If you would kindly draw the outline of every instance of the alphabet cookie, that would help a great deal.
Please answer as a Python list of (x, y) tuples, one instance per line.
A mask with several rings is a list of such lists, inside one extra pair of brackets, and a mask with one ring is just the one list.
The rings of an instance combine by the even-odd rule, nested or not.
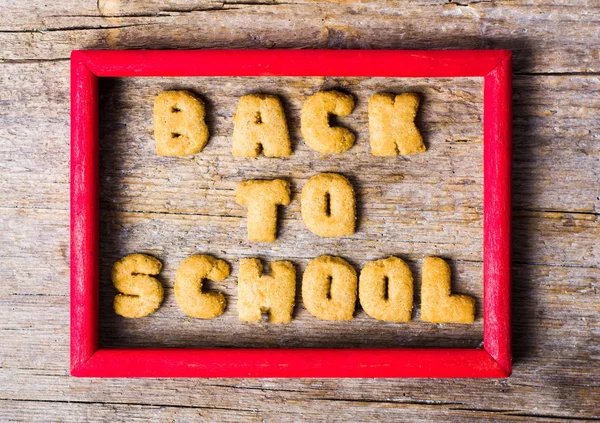
[(337, 91), (321, 91), (311, 96), (305, 101), (301, 111), (301, 133), (306, 143), (313, 149), (323, 154), (332, 154), (341, 153), (351, 148), (355, 141), (355, 136), (349, 129), (342, 127), (331, 127), (329, 120), (330, 115), (345, 116), (349, 115), (352, 111), (354, 107), (354, 99), (352, 95), (347, 94)]
[(161, 262), (155, 258), (148, 255), (140, 254), (131, 254), (122, 258), (113, 265), (111, 276), (114, 287), (120, 292), (114, 297), (113, 306), (116, 314), (129, 318), (137, 318), (146, 316), (152, 313), (158, 309), (162, 302), (164, 297), (164, 291), (160, 282), (152, 276), (159, 274), (162, 267)]
[(393, 256), (389, 258), (368, 262), (361, 272), (359, 280), (359, 300), (364, 311), (370, 316), (379, 320), (394, 322), (410, 322), (413, 305), (413, 277), (408, 265), (401, 259)]
[(337, 237), (353, 235), (355, 231), (356, 211), (356, 205), (354, 189), (349, 181), (342, 175), (331, 173), (324, 173), (312, 177), (305, 183), (301, 195), (301, 212), (304, 223), (315, 234), (324, 237)]
[(419, 96), (414, 93), (405, 93), (397, 95), (387, 93), (373, 94), (369, 101), (368, 111), (371, 151), (373, 155), (382, 156), (406, 155), (423, 152), (426, 150), (422, 137), (414, 122), (419, 104)]
[(270, 272), (268, 276), (262, 274), (263, 266), (258, 258), (241, 259), (238, 280), (238, 311), (240, 320), (248, 322), (260, 322), (262, 313), (269, 313), (270, 323), (287, 323), (291, 321), (295, 302), (296, 280), (296, 272), (293, 264), (288, 261), (282, 261), (272, 262), (270, 266)]
[(473, 298), (463, 295), (451, 294), (451, 273), (449, 265), (442, 258), (432, 257), (428, 257), (423, 261), (422, 272), (421, 303), (421, 320), (434, 323), (444, 323), (448, 322), (461, 323), (473, 323), (475, 302)]
[(325, 320), (352, 320), (357, 296), (357, 277), (355, 269), (347, 262), (340, 257), (326, 256), (321, 256), (312, 260), (308, 265), (304, 273), (302, 281), (302, 296), (304, 305), (311, 314), (318, 318)]
[(247, 224), (248, 238), (250, 241), (271, 242), (275, 241), (277, 228), (277, 205), (289, 205), (291, 196), (289, 184), (283, 180), (277, 179), (275, 180), (251, 180), (238, 183), (236, 191), (236, 202), (241, 205), (248, 205), (248, 211)]
[(185, 314), (192, 317), (206, 319), (211, 319), (220, 316), (226, 308), (226, 301), (224, 295), (219, 292), (202, 292), (203, 279), (208, 279), (214, 281), (221, 281), (228, 277), (230, 272), (230, 266), (223, 260), (217, 259), (208, 255), (193, 255), (182, 261), (177, 271), (174, 289), (176, 302)]
[(257, 157), (261, 151), (268, 157), (286, 157), (291, 155), (292, 151), (287, 124), (283, 108), (279, 98), (273, 95), (257, 94), (253, 94), (240, 97), (234, 121), (232, 155), (242, 157)]
[(205, 106), (202, 100), (190, 92), (182, 90), (178, 91), (163, 91), (155, 99), (153, 115), (154, 123), (154, 134), (157, 154), (161, 156), (183, 156), (195, 154), (202, 151), (208, 140), (209, 132), (205, 120)]

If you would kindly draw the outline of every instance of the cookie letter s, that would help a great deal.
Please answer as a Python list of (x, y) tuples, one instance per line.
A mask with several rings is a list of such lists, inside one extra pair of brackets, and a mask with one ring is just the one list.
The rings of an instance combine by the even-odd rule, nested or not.
[(162, 267), (160, 261), (155, 258), (148, 255), (140, 254), (131, 254), (121, 259), (114, 264), (112, 270), (111, 277), (114, 287), (120, 292), (114, 297), (113, 306), (116, 314), (129, 318), (137, 318), (146, 316), (152, 314), (162, 303), (164, 296), (164, 291), (160, 282), (150, 275), (158, 275)]
[(282, 104), (276, 95), (252, 94), (240, 97), (234, 120), (232, 155), (240, 157), (254, 157), (259, 156), (261, 149), (266, 157), (283, 157), (290, 156), (292, 152), (288, 129)]
[(287, 323), (291, 321), (295, 302), (296, 280), (296, 272), (293, 264), (288, 261), (282, 261), (272, 262), (270, 266), (270, 272), (268, 276), (262, 274), (263, 267), (259, 259), (253, 258), (249, 259), (241, 259), (240, 264), (238, 282), (238, 306), (239, 320), (247, 322), (260, 322), (262, 313), (269, 313), (271, 323)]
[(230, 266), (223, 260), (217, 259), (208, 255), (192, 255), (182, 261), (177, 271), (174, 289), (176, 302), (186, 315), (197, 318), (210, 319), (220, 316), (223, 312), (226, 306), (226, 301), (224, 295), (219, 292), (202, 292), (202, 286), (204, 278), (214, 281), (221, 281), (228, 277), (230, 272)]
[(424, 261), (422, 268), (421, 311), (421, 320), (434, 323), (444, 323), (448, 322), (461, 323), (473, 323), (474, 319), (474, 310), (475, 302), (473, 298), (463, 295), (451, 295), (451, 273), (449, 265), (442, 258), (432, 257), (427, 257)]
[(405, 93), (397, 95), (387, 93), (375, 94), (370, 98), (368, 106), (368, 113), (371, 151), (373, 155), (382, 156), (406, 155), (423, 152), (426, 150), (422, 137), (414, 122), (419, 104), (419, 96), (414, 93)]
[(312, 177), (306, 182), (302, 190), (301, 199), (301, 212), (303, 220), (310, 231), (322, 237), (337, 237), (353, 235), (355, 231), (356, 210), (354, 189), (349, 181), (342, 175), (330, 173), (324, 173)]
[(302, 281), (302, 296), (304, 305), (311, 314), (318, 318), (325, 320), (352, 320), (355, 308), (357, 293), (357, 277), (356, 272), (350, 264), (341, 258), (330, 256), (321, 256), (312, 260), (308, 265), (304, 273)]
[(195, 154), (202, 151), (207, 142), (209, 134), (205, 120), (205, 107), (203, 101), (188, 91), (163, 91), (155, 99), (153, 115), (154, 121), (154, 134), (157, 154), (161, 156), (183, 156)]
[(272, 242), (276, 240), (277, 220), (277, 205), (290, 205), (290, 190), (288, 182), (277, 179), (275, 180), (251, 180), (238, 183), (236, 191), (236, 202), (241, 205), (247, 205), (248, 209), (247, 228), (249, 241)]
[(359, 300), (364, 311), (370, 316), (379, 320), (394, 322), (410, 322), (413, 305), (413, 277), (408, 265), (401, 259), (393, 256), (389, 258), (368, 262), (361, 272), (359, 282)]
[(305, 102), (301, 111), (301, 133), (306, 143), (313, 149), (323, 154), (332, 154), (341, 153), (351, 148), (355, 141), (355, 135), (347, 128), (330, 126), (329, 119), (330, 115), (346, 116), (350, 114), (354, 107), (354, 100), (352, 95), (346, 94), (336, 91), (323, 91), (310, 96)]

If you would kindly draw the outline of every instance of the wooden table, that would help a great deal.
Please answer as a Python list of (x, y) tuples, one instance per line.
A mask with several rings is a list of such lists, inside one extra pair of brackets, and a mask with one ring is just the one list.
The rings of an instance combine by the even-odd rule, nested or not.
[[(600, 303), (598, 295), (600, 247), (600, 2), (589, 0), (353, 2), (171, 1), (121, 2), (117, 0), (9, 1), (1, 5), (0, 26), (0, 226), (2, 259), (0, 293), (0, 421), (276, 421), (419, 421), (600, 419)], [(514, 51), (514, 369), (512, 378), (500, 380), (208, 380), (78, 379), (69, 377), (69, 51), (82, 48), (122, 49), (155, 48), (500, 48)], [(223, 283), (231, 305), (222, 319), (200, 324), (184, 317), (169, 294), (163, 307), (148, 320), (124, 321), (111, 314), (110, 300), (114, 294), (106, 275), (113, 260), (136, 249), (153, 253), (165, 263), (164, 281), (168, 294), (180, 259), (200, 250), (226, 258), (236, 272), (239, 257), (289, 258), (302, 269), (313, 255), (329, 252), (346, 255), (359, 269), (365, 261), (394, 253), (406, 259), (418, 278), (421, 259), (428, 254), (446, 256), (455, 272), (455, 288), (481, 299), (481, 168), (476, 158), (481, 151), (481, 90), (477, 78), (451, 81), (417, 80), (408, 85), (424, 97), (419, 122), (429, 147), (428, 155), (394, 159), (397, 168), (368, 156), (365, 103), (370, 93), (387, 87), (381, 81), (314, 79), (280, 82), (268, 80), (222, 84), (218, 81), (120, 80), (104, 82), (102, 213), (103, 236), (102, 341), (104, 345), (157, 346), (245, 345), (262, 346), (385, 345), (476, 346), (482, 340), (480, 307), (475, 325), (464, 327), (434, 327), (415, 320), (402, 327), (379, 325), (359, 311), (353, 325), (323, 325), (299, 306), (295, 322), (287, 329), (240, 325), (235, 312), (235, 279)], [(326, 169), (344, 172), (357, 184), (361, 200), (362, 244), (323, 242), (314, 247), (300, 220), (298, 200), (283, 211), (281, 240), (299, 239), (298, 245), (254, 246), (243, 240), (245, 210), (234, 203), (231, 193), (241, 177), (288, 176), (296, 194), (309, 175)], [(247, 162), (229, 156), (230, 119), (238, 96), (251, 89), (273, 91), (285, 98), (295, 150), (292, 168), (263, 159)], [(206, 95), (214, 134), (203, 155), (176, 161), (154, 157), (149, 103), (157, 92), (173, 85), (196, 90)], [(319, 88), (340, 86), (358, 97), (356, 114), (346, 123), (358, 133), (357, 144), (346, 158), (309, 161), (310, 151), (299, 138), (298, 112), (302, 99)], [(373, 241), (379, 232), (390, 242), (379, 248)], [(399, 81), (392, 89), (407, 89)]]

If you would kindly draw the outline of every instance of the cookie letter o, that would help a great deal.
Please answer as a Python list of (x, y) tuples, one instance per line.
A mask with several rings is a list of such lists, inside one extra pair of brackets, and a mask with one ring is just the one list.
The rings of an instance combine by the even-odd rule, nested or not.
[(283, 157), (290, 156), (292, 152), (288, 129), (282, 104), (276, 95), (252, 94), (240, 97), (234, 120), (232, 155), (240, 157), (257, 157), (262, 149), (265, 156), (270, 157)]
[(203, 101), (188, 91), (163, 91), (155, 99), (153, 115), (154, 123), (154, 134), (157, 154), (161, 156), (185, 156), (199, 153), (207, 143), (209, 134), (205, 120), (205, 107)]
[(357, 277), (356, 272), (350, 264), (341, 258), (330, 256), (321, 256), (312, 260), (308, 265), (304, 273), (302, 281), (302, 297), (304, 305), (311, 314), (320, 319), (327, 320), (352, 320), (357, 296)]
[(370, 316), (379, 320), (394, 322), (410, 322), (413, 305), (413, 277), (408, 265), (401, 259), (393, 256), (389, 258), (368, 262), (360, 273), (359, 286), (359, 300), (364, 311)]
[(330, 126), (329, 119), (330, 115), (346, 116), (350, 114), (354, 107), (354, 100), (352, 95), (346, 94), (336, 91), (323, 91), (310, 96), (305, 102), (301, 111), (301, 133), (306, 143), (313, 149), (323, 154), (332, 154), (341, 153), (351, 148), (355, 141), (355, 135), (347, 128)]
[(153, 257), (142, 254), (131, 254), (121, 259), (114, 264), (112, 269), (111, 278), (114, 286), (120, 293), (116, 295), (113, 302), (113, 306), (116, 314), (129, 318), (137, 318), (146, 316), (152, 314), (162, 303), (164, 296), (164, 291), (160, 282), (150, 275), (158, 275), (162, 267), (160, 261)]
[(204, 279), (215, 281), (221, 281), (228, 277), (230, 272), (230, 267), (226, 262), (208, 255), (192, 255), (182, 261), (177, 271), (174, 289), (176, 302), (185, 314), (192, 317), (206, 319), (211, 319), (220, 316), (223, 312), (226, 306), (226, 301), (224, 295), (219, 292), (202, 292), (202, 285)]
[(375, 94), (370, 98), (368, 106), (368, 113), (371, 151), (373, 155), (382, 156), (406, 155), (423, 152), (426, 150), (422, 137), (414, 122), (419, 104), (419, 96), (414, 93), (405, 93), (397, 95), (387, 93)]
[(286, 323), (291, 322), (295, 303), (296, 281), (296, 272), (293, 264), (288, 261), (282, 261), (272, 262), (270, 266), (270, 272), (268, 276), (262, 274), (263, 266), (258, 258), (241, 259), (238, 280), (238, 306), (239, 320), (247, 322), (260, 322), (262, 313), (269, 313), (271, 323)]
[(238, 183), (236, 191), (236, 202), (241, 205), (248, 205), (247, 224), (248, 239), (251, 241), (268, 242), (275, 242), (277, 227), (277, 205), (290, 205), (290, 190), (288, 182), (277, 179), (275, 180), (251, 180)]
[(473, 298), (463, 295), (451, 295), (451, 273), (449, 265), (442, 258), (432, 257), (427, 257), (424, 261), (422, 268), (421, 311), (421, 320), (434, 323), (473, 323), (474, 319), (474, 310), (475, 302)]
[(354, 189), (349, 181), (342, 175), (330, 173), (324, 173), (312, 177), (305, 183), (301, 195), (301, 212), (303, 220), (310, 231), (317, 235), (324, 237), (337, 237), (353, 235), (355, 231), (356, 210)]

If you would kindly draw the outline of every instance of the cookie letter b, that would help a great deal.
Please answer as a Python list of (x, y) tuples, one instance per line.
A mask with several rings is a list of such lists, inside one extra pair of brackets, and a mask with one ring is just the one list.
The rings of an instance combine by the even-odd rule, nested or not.
[(379, 320), (395, 322), (410, 322), (413, 305), (413, 277), (408, 265), (401, 259), (393, 256), (389, 258), (368, 262), (361, 272), (359, 282), (359, 300), (364, 311), (370, 316)]
[(419, 104), (419, 96), (414, 93), (405, 93), (397, 95), (387, 93), (375, 94), (370, 98), (368, 106), (368, 113), (371, 151), (373, 155), (382, 156), (406, 155), (423, 152), (426, 150), (422, 137), (414, 122)]
[(137, 318), (146, 316), (152, 314), (162, 303), (164, 296), (164, 291), (160, 282), (150, 275), (158, 275), (162, 267), (162, 265), (158, 259), (144, 254), (131, 254), (114, 263), (112, 270), (111, 277), (114, 287), (120, 292), (114, 297), (113, 306), (116, 314), (129, 318)]
[(248, 209), (247, 228), (249, 241), (272, 242), (276, 240), (277, 220), (277, 205), (290, 205), (290, 190), (288, 182), (277, 179), (275, 180), (251, 180), (238, 183), (236, 191), (236, 202), (241, 205), (247, 205)]
[(303, 220), (310, 231), (322, 237), (335, 237), (348, 236), (354, 234), (355, 230), (356, 211), (354, 190), (350, 182), (342, 175), (330, 173), (324, 173), (311, 177), (303, 187), (301, 197), (301, 212)]
[(226, 301), (224, 295), (219, 292), (202, 292), (203, 279), (207, 279), (215, 281), (221, 281), (228, 277), (230, 272), (230, 267), (225, 261), (206, 255), (193, 255), (183, 260), (179, 267), (176, 276), (174, 290), (176, 302), (186, 315), (197, 318), (210, 319), (220, 316), (223, 312), (226, 305)]
[(451, 295), (451, 273), (449, 265), (442, 258), (431, 257), (427, 257), (424, 261), (422, 268), (421, 311), (421, 320), (434, 323), (444, 323), (448, 322), (461, 323), (473, 323), (474, 319), (474, 310), (475, 302), (473, 298), (463, 295)]
[(341, 153), (351, 148), (355, 141), (355, 135), (347, 128), (330, 126), (329, 119), (330, 115), (346, 116), (350, 114), (354, 107), (354, 100), (352, 95), (346, 94), (336, 91), (323, 91), (310, 96), (305, 102), (301, 111), (301, 129), (302, 135), (306, 143), (313, 149), (324, 154), (332, 154)]
[(325, 320), (352, 320), (355, 308), (357, 293), (357, 277), (356, 272), (352, 266), (340, 257), (326, 256), (321, 256), (312, 260), (307, 266), (302, 279), (302, 296), (304, 305), (311, 314), (318, 318)]
[(157, 154), (161, 156), (183, 156), (195, 154), (202, 151), (208, 140), (209, 134), (205, 120), (205, 107), (203, 101), (188, 91), (163, 91), (155, 99), (153, 115), (154, 123), (154, 134)]
[(260, 322), (262, 313), (269, 313), (271, 323), (287, 323), (291, 321), (295, 302), (296, 280), (296, 273), (293, 263), (286, 261), (280, 261), (271, 263), (269, 276), (262, 274), (263, 267), (259, 259), (253, 258), (249, 259), (241, 259), (240, 264), (238, 282), (238, 311), (240, 320), (248, 322)]
[(240, 157), (257, 157), (262, 150), (266, 157), (283, 157), (290, 156), (292, 152), (288, 129), (282, 104), (277, 96), (260, 94), (252, 94), (240, 97), (234, 120), (232, 155)]

